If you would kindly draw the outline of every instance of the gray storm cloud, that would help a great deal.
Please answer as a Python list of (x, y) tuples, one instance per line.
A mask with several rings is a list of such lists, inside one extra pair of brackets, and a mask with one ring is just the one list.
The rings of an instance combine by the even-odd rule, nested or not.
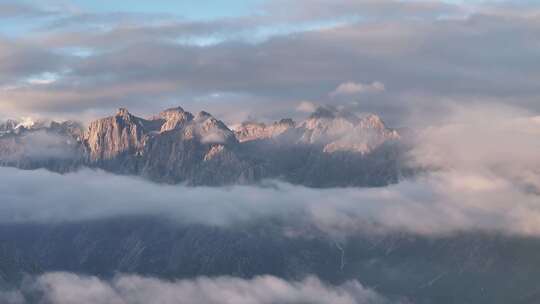
[(20, 289), (8, 292), (0, 293), (0, 302), (10, 304), (27, 304), (26, 295), (33, 294), (38, 296), (40, 303), (61, 304), (138, 304), (155, 303), (166, 304), (170, 303), (247, 304), (270, 304), (274, 303), (293, 304), (307, 303), (322, 304), (378, 304), (391, 303), (387, 299), (370, 289), (363, 287), (358, 281), (350, 281), (338, 286), (328, 286), (315, 277), (309, 277), (301, 281), (288, 281), (272, 276), (261, 276), (250, 279), (227, 277), (208, 278), (204, 277), (188, 280), (168, 281), (134, 275), (118, 275), (113, 279), (109, 281), (102, 280), (96, 277), (78, 275), (71, 273), (57, 272), (59, 273), (47, 273), (27, 281)]

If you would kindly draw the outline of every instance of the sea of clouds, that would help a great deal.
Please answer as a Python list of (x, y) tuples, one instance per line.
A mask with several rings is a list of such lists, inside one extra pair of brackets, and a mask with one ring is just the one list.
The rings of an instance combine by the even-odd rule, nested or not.
[(425, 235), (439, 235), (457, 232), (481, 230), (523, 235), (540, 235), (540, 119), (518, 110), (507, 108), (455, 108), (446, 122), (417, 132), (414, 147), (410, 153), (410, 162), (427, 170), (415, 177), (390, 186), (378, 188), (342, 188), (318, 189), (288, 184), (278, 181), (266, 181), (257, 186), (197, 187), (157, 184), (135, 177), (116, 175), (87, 168), (74, 173), (61, 175), (43, 170), (25, 171), (12, 168), (0, 168), (0, 223), (49, 222), (76, 221), (135, 215), (164, 216), (181, 223), (225, 226), (246, 223), (268, 218), (278, 218), (285, 222), (313, 226), (326, 233), (337, 235), (345, 235), (367, 230), (379, 233), (402, 231)]

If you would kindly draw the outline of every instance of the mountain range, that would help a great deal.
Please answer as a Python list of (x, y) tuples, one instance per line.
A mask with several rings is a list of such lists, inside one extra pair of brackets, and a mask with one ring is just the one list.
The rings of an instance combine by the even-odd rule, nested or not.
[[(298, 280), (312, 274), (331, 285), (357, 280), (388, 298), (390, 303), (537, 303), (540, 296), (535, 282), (540, 276), (540, 263), (536, 254), (540, 247), (538, 236), (507, 235), (497, 232), (476, 230), (437, 235), (426, 235), (397, 230), (386, 232), (366, 228), (346, 235), (327, 233), (303, 221), (291, 210), (288, 216), (271, 216), (223, 227), (172, 220), (161, 213), (131, 213), (84, 220), (74, 218), (66, 221), (29, 221), (25, 213), (10, 212), (9, 206), (19, 204), (18, 199), (5, 194), (3, 210), (24, 221), (0, 222), (0, 292), (27, 285), (28, 277), (59, 271), (95, 276), (104, 280), (123, 272), (168, 280), (189, 279), (204, 276), (229, 276), (249, 279), (261, 275), (270, 275), (288, 280)], [(162, 183), (217, 186), (236, 184), (255, 184), (267, 178), (312, 187), (381, 186), (396, 183), (416, 171), (406, 162), (410, 132), (389, 128), (378, 115), (357, 115), (329, 107), (318, 108), (302, 122), (286, 118), (270, 123), (247, 121), (232, 129), (206, 111), (193, 114), (177, 106), (147, 118), (135, 116), (126, 109), (120, 109), (113, 115), (93, 121), (86, 126), (74, 121), (12, 120), (0, 124), (0, 164), (25, 169), (41, 168), (64, 173), (87, 167), (105, 170), (112, 173), (138, 176)], [(36, 193), (36, 206), (43, 206), (39, 196), (42, 190), (33, 189), (25, 178), (21, 190)], [(62, 183), (57, 183), (60, 199), (69, 200)], [(61, 212), (50, 200), (44, 214)], [(333, 209), (322, 209), (320, 213), (334, 218)], [(74, 209), (81, 207), (78, 197), (70, 202)], [(178, 203), (191, 201), (187, 192), (185, 197), (178, 196)], [(126, 193), (117, 193), (130, 204), (134, 203)], [(31, 292), (25, 296), (32, 303), (39, 303)], [(211, 208), (202, 217), (216, 217)], [(418, 217), (425, 216), (421, 209), (412, 209)], [(7, 187), (16, 187), (7, 174)], [(241, 206), (230, 211), (242, 215)], [(153, 204), (153, 195), (148, 195), (148, 204)], [(249, 198), (255, 202), (261, 197), (253, 195)], [(351, 219), (338, 217), (346, 223)], [(266, 188), (273, 183), (262, 183)], [(342, 197), (333, 195), (338, 202)], [(137, 205), (128, 205), (135, 210)]]
[(130, 113), (127, 109), (121, 108), (114, 115), (93, 121), (85, 128), (76, 121), (55, 122), (26, 120), (20, 121), (10, 120), (0, 124), (0, 164), (26, 169), (44, 168), (60, 172), (68, 172), (84, 166), (103, 169), (114, 173), (142, 176), (158, 182), (204, 185), (250, 184), (265, 179), (279, 179), (296, 184), (317, 187), (346, 186), (380, 186), (396, 182), (406, 171), (402, 158), (401, 135), (395, 130), (388, 128), (379, 116), (371, 114), (362, 117), (330, 107), (318, 107), (305, 121), (297, 122), (288, 118), (269, 124), (251, 121), (243, 123), (233, 130), (209, 113), (202, 111), (194, 115), (180, 107), (168, 109), (150, 118), (141, 118)]

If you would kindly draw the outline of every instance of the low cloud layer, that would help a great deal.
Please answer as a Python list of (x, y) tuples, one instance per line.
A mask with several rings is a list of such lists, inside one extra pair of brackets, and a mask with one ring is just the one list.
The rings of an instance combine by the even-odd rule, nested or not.
[(190, 280), (169, 281), (132, 275), (119, 275), (110, 281), (104, 281), (99, 278), (59, 272), (60, 273), (48, 273), (26, 281), (20, 290), (0, 293), (0, 302), (10, 304), (21, 304), (34, 303), (27, 301), (28, 295), (40, 303), (61, 304), (141, 304), (152, 303), (167, 304), (171, 303), (244, 304), (271, 304), (275, 303), (292, 304), (310, 303), (319, 304), (381, 304), (390, 302), (370, 289), (363, 287), (358, 281), (351, 281), (338, 286), (328, 286), (315, 277), (309, 277), (301, 281), (292, 282), (271, 276), (262, 276), (251, 279), (245, 279), (230, 277), (207, 278), (203, 277)]
[(417, 165), (453, 172), (459, 172), (464, 180), (469, 175), (483, 176), (491, 183), (495, 183), (500, 179), (533, 192), (540, 193), (540, 160), (538, 156), (540, 149), (540, 116), (535, 116), (523, 110), (501, 105), (494, 106), (486, 105), (474, 105), (470, 106), (454, 106), (448, 109), (448, 114), (444, 123), (427, 128), (420, 132), (411, 157)]
[(294, 231), (308, 227), (333, 235), (344, 236), (362, 231), (381, 233), (401, 231), (425, 235), (441, 235), (461, 231), (485, 230), (511, 234), (540, 236), (540, 161), (537, 156), (540, 146), (540, 119), (519, 110), (503, 107), (454, 107), (445, 124), (434, 126), (417, 133), (410, 157), (411, 163), (425, 170), (413, 179), (404, 180), (397, 184), (381, 188), (347, 188), (317, 189), (283, 183), (278, 181), (267, 181), (258, 186), (200, 187), (155, 184), (136, 177), (122, 176), (86, 169), (73, 173), (61, 175), (42, 170), (26, 171), (10, 168), (0, 168), (0, 223), (76, 221), (135, 215), (163, 216), (179, 222), (221, 226), (232, 226), (272, 218), (280, 219), (284, 224), (285, 230)]
[[(64, 160), (75, 159), (78, 157), (77, 144), (73, 138), (56, 134), (41, 130), (33, 132), (30, 132), (16, 139), (11, 137), (3, 138), (0, 142), (4, 149), (8, 150), (5, 156), (1, 153), (5, 151), (0, 151), (0, 155), (4, 160), (11, 161), (17, 161), (23, 159), (31, 159), (36, 161), (53, 159), (58, 160)], [(12, 143), (12, 141), (17, 141), (17, 143)]]

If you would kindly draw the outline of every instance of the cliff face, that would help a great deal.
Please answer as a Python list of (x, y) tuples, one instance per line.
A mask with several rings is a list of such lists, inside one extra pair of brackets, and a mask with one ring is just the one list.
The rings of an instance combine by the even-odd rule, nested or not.
[(378, 116), (370, 115), (362, 118), (330, 108), (319, 108), (305, 121), (298, 124), (288, 118), (269, 124), (252, 122), (243, 124), (233, 132), (221, 121), (204, 111), (194, 115), (178, 107), (166, 110), (148, 120), (131, 114), (125, 109), (120, 109), (115, 115), (91, 122), (84, 133), (76, 123), (70, 122), (59, 123), (53, 122), (48, 126), (11, 122), (2, 124), (0, 138), (0, 164), (28, 168), (45, 168), (64, 171), (83, 165), (107, 170), (115, 173), (139, 175), (161, 182), (197, 185), (219, 185), (239, 183), (253, 183), (266, 178), (277, 178), (294, 183), (317, 187), (334, 186), (376, 186), (396, 182), (401, 174), (400, 154), (395, 144), (399, 139), (399, 133), (387, 128)]
[(141, 152), (144, 147), (150, 132), (155, 130), (156, 124), (152, 121), (145, 120), (134, 116), (125, 109), (119, 109), (116, 115), (95, 121), (90, 124), (87, 131), (83, 134), (82, 141), (87, 150), (89, 162), (95, 162), (105, 160), (110, 160), (122, 155), (135, 155)]
[(275, 138), (292, 129), (296, 127), (296, 123), (291, 119), (283, 119), (268, 125), (263, 123), (253, 122), (246, 122), (241, 125), (235, 132), (237, 138), (240, 142), (244, 142), (256, 140)]
[[(151, 137), (144, 149), (141, 168), (141, 174), (156, 180), (168, 182), (186, 182), (190, 184), (207, 184), (212, 185), (234, 183), (238, 178), (239, 172), (242, 167), (242, 163), (236, 155), (238, 144), (234, 135), (224, 124), (207, 113), (201, 112), (195, 116), (187, 115), (190, 119), (179, 124), (174, 128), (169, 128)], [(164, 125), (168, 124), (167, 120)]]
[(239, 180), (243, 169), (248, 166), (237, 158), (238, 142), (234, 134), (225, 124), (206, 112), (200, 112), (195, 116), (179, 107), (165, 110), (157, 116), (147, 120), (134, 116), (124, 109), (120, 109), (117, 115), (92, 122), (82, 138), (82, 143), (86, 149), (88, 165), (118, 172), (143, 175), (157, 181), (174, 183), (179, 182), (185, 182), (189, 184), (205, 184), (214, 185), (234, 183)]

